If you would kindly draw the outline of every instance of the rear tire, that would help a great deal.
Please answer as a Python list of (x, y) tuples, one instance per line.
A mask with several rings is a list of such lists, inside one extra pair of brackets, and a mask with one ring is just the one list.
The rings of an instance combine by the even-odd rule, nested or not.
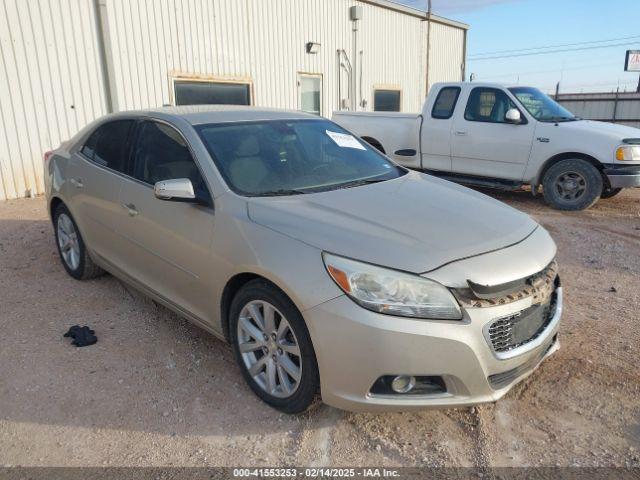
[(596, 203), (601, 196), (603, 189), (603, 179), (596, 167), (582, 159), (567, 159), (559, 162), (548, 169), (543, 178), (543, 194), (547, 203), (556, 209), (569, 211), (586, 210)]
[(61, 203), (56, 208), (54, 212), (53, 219), (54, 228), (56, 243), (61, 261), (65, 269), (70, 276), (78, 280), (86, 280), (97, 277), (105, 273), (100, 267), (95, 264), (91, 258), (75, 221), (66, 206)]
[(380, 142), (373, 138), (369, 137), (362, 137), (363, 140), (373, 147), (379, 151), (384, 154), (386, 154), (386, 152), (384, 148)]
[(256, 395), (272, 407), (286, 413), (293, 414), (305, 411), (313, 402), (319, 389), (319, 373), (314, 350), (307, 327), (301, 314), (291, 300), (278, 289), (266, 281), (258, 279), (250, 282), (240, 289), (232, 301), (230, 311), (230, 337), (235, 356), (245, 380)]
[(608, 188), (604, 190), (603, 191), (600, 197), (602, 199), (608, 199), (613, 197), (620, 193), (622, 190), (622, 188), (616, 188), (614, 189)]

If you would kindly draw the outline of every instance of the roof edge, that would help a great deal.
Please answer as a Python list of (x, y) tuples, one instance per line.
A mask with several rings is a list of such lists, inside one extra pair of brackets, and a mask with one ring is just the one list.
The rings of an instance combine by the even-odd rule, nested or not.
[[(369, 4), (392, 10), (419, 18), (423, 20), (428, 20), (429, 15), (425, 11), (388, 0), (359, 0), (360, 2)], [(434, 14), (431, 14), (431, 20), (434, 22), (439, 23), (456, 28), (467, 30), (471, 27), (468, 24)]]

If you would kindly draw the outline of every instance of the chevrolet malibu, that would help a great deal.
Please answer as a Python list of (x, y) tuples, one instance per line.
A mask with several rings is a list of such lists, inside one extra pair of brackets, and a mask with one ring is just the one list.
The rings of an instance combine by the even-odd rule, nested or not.
[(325, 403), (347, 410), (380, 410), (464, 406), (497, 400), (559, 347), (557, 334), (562, 308), (562, 294), (555, 259), (557, 248), (547, 232), (530, 217), (475, 191), (399, 166), (333, 122), (303, 113), (239, 107), (209, 107), (199, 106), (120, 113), (97, 120), (45, 158), (47, 200), (62, 265), (71, 277), (85, 281), (107, 271), (231, 345), (243, 376), (256, 395), (270, 405), (289, 414), (305, 410), (319, 393)]

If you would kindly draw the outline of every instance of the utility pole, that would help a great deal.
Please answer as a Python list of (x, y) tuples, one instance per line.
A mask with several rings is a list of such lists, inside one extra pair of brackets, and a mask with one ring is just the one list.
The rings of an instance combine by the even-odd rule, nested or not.
[(560, 85), (560, 82), (557, 82), (555, 92), (555, 99), (556, 103), (558, 101)]
[(430, 40), (431, 24), (432, 4), (432, 0), (428, 0), (427, 21), (427, 41), (426, 50), (427, 48), (426, 57), (426, 91), (425, 95), (428, 95), (429, 89), (429, 81), (430, 59)]

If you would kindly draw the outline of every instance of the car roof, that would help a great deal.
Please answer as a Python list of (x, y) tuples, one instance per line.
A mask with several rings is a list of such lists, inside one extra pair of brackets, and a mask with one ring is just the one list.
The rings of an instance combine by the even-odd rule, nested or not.
[(168, 120), (180, 118), (193, 125), (216, 123), (254, 121), (275, 120), (310, 119), (317, 119), (322, 118), (315, 115), (299, 111), (231, 105), (192, 105), (190, 106), (167, 106), (151, 109), (122, 112), (114, 116), (126, 116), (135, 115), (148, 116)]

